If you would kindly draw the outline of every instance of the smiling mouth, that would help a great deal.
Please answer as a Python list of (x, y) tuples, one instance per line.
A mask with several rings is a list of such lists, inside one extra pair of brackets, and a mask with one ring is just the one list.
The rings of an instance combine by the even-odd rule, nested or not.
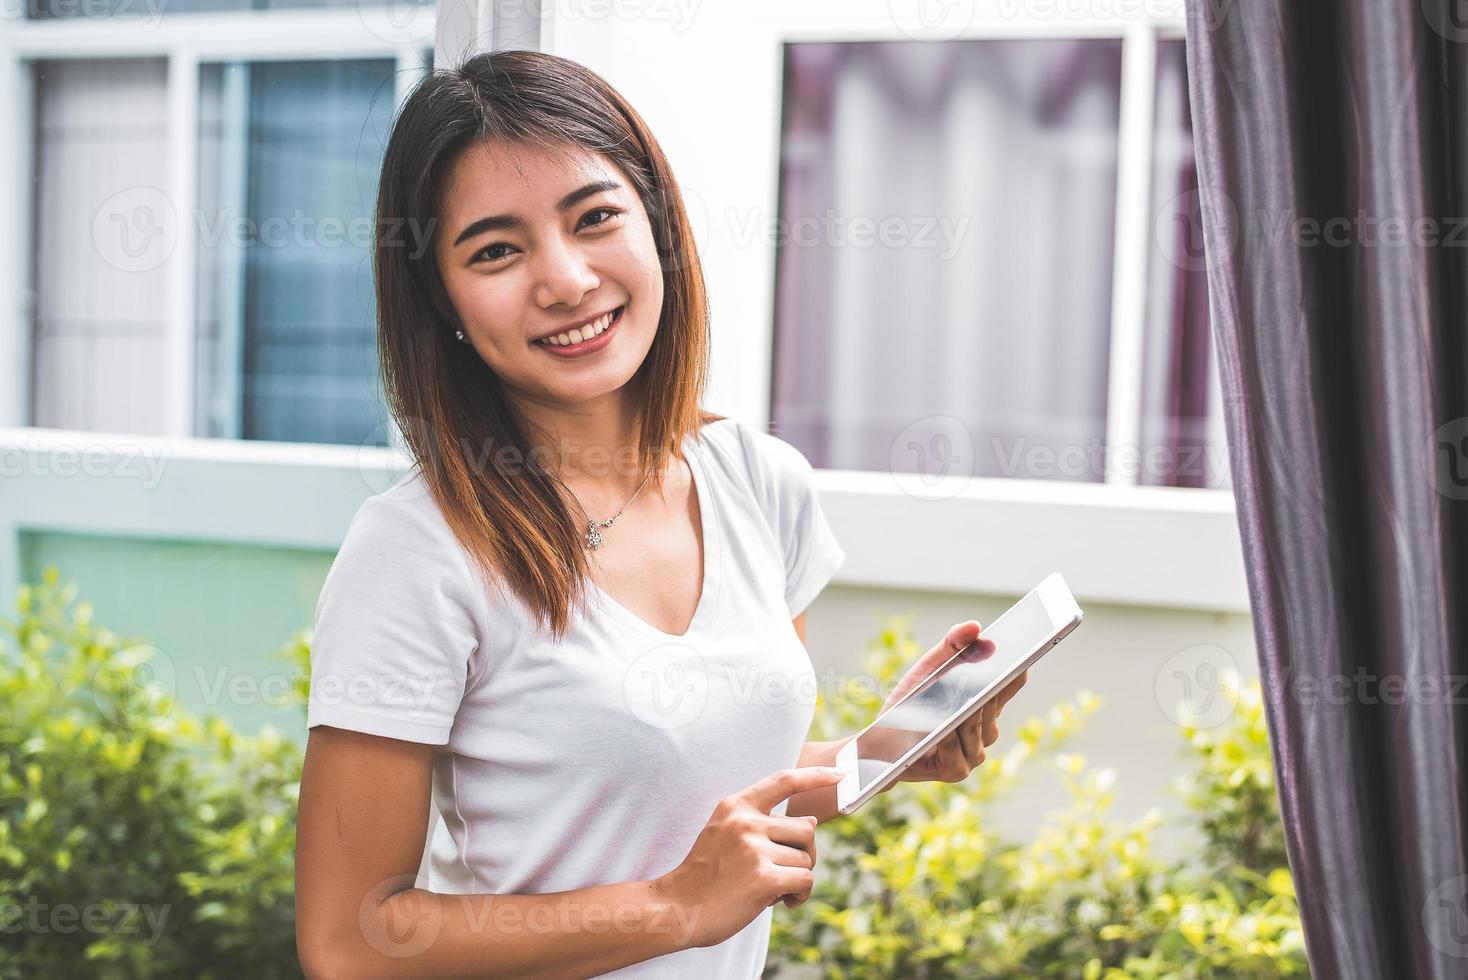
[(561, 350), (568, 350), (595, 338), (610, 329), (620, 318), (625, 308), (625, 303), (589, 325), (552, 336), (532, 341), (536, 345)]

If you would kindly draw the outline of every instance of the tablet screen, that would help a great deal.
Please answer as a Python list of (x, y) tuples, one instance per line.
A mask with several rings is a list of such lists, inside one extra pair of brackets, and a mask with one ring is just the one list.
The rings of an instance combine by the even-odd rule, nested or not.
[(1054, 622), (1038, 588), (1015, 604), (981, 632), (981, 637), (994, 641), (993, 653), (984, 654), (973, 644), (940, 666), (930, 678), (883, 714), (856, 739), (858, 786), (863, 790), (927, 736), (943, 727), (962, 707), (997, 689), (1013, 668), (1046, 643), (1065, 624)]

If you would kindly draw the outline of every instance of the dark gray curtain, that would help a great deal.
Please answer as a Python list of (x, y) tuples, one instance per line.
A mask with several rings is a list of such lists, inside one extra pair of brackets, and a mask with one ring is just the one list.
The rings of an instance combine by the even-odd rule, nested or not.
[(1454, 0), (1349, 0), (1314, 6), (1287, 0), (1188, 0), (1188, 59), (1209, 282), (1238, 509), (1289, 850), (1315, 977), (1458, 978), (1468, 976), (1468, 870), (1465, 860), (1465, 759), (1468, 580), (1468, 397), (1465, 393), (1468, 257), (1468, 25)]

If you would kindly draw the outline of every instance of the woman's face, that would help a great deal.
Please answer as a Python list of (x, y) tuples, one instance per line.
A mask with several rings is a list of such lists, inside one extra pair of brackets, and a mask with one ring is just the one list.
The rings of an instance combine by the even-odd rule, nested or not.
[[(448, 171), (433, 242), (445, 287), (475, 351), (515, 393), (534, 402), (558, 406), (577, 405), (618, 391), (633, 377), (651, 347), (659, 323), (664, 283), (649, 219), (630, 180), (610, 159), (572, 146), (564, 156), (526, 145), (478, 144), (463, 152)], [(620, 311), (608, 329), (592, 334), (611, 311)]]

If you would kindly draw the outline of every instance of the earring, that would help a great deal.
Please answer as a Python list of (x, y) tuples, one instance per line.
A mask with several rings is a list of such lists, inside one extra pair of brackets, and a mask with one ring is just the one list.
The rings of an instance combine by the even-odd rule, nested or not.
[(463, 342), (467, 342), (465, 338), (465, 333), (461, 330), (456, 330), (456, 336), (459, 341)]

